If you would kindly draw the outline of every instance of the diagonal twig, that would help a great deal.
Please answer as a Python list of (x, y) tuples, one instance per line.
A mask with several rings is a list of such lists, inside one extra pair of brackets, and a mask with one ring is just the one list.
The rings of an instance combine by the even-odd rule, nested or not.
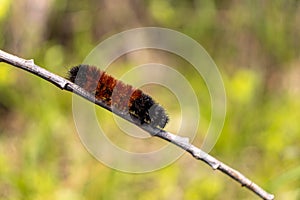
[[(143, 125), (138, 125), (141, 128), (153, 136), (155, 136), (172, 143), (183, 149), (188, 152), (194, 157), (199, 160), (201, 160), (210, 166), (215, 170), (218, 170), (229, 176), (238, 182), (243, 186), (247, 188), (256, 194), (263, 199), (268, 200), (274, 199), (274, 195), (267, 192), (259, 186), (246, 177), (238, 171), (228, 166), (207, 153), (198, 148), (190, 143), (188, 138), (178, 136), (164, 130), (158, 128), (154, 128), (144, 123)], [(112, 112), (111, 108), (102, 102), (95, 99), (95, 97), (77, 85), (67, 80), (36, 65), (35, 65), (33, 60), (27, 60), (13, 55), (0, 50), (0, 62), (4, 62), (16, 67), (20, 68), (40, 77), (45, 80), (53, 84), (63, 90), (66, 90), (74, 93), (104, 108)], [(120, 112), (114, 109), (113, 113), (132, 123), (137, 125), (136, 122), (132, 120), (130, 116)]]

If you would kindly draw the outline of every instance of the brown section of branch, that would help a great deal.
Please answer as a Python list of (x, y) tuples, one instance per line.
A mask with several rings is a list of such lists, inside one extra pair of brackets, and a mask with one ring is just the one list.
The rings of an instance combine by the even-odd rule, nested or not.
[[(154, 128), (144, 123), (142, 126), (138, 125), (141, 128), (146, 131), (153, 136), (158, 137), (174, 144), (188, 152), (194, 157), (199, 160), (203, 161), (213, 168), (214, 170), (218, 170), (226, 174), (238, 182), (243, 186), (247, 188), (256, 194), (263, 199), (268, 200), (274, 199), (274, 195), (270, 194), (236, 170), (228, 166), (190, 143), (188, 138), (181, 137), (160, 129), (158, 128)], [(26, 60), (10, 54), (0, 50), (0, 61), (4, 62), (27, 71), (38, 76), (64, 90), (70, 91), (110, 111), (112, 111), (110, 107), (105, 104), (101, 102), (96, 100), (94, 96), (87, 92), (77, 85), (65, 79), (42, 68), (34, 64), (33, 60)], [(114, 111), (114, 115), (115, 114), (132, 123), (137, 125), (131, 118), (130, 116)]]

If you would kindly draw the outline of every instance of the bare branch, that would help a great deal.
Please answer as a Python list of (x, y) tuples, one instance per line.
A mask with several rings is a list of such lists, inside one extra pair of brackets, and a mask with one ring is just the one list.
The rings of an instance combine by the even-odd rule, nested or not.
[[(169, 132), (162, 130), (158, 128), (154, 128), (144, 123), (143, 125), (139, 125), (134, 122), (129, 115), (114, 110), (113, 113), (132, 123), (137, 125), (144, 130), (153, 136), (155, 136), (172, 143), (183, 149), (188, 152), (194, 157), (199, 160), (203, 161), (213, 168), (214, 170), (218, 170), (226, 174), (238, 182), (243, 186), (247, 188), (256, 194), (263, 199), (268, 200), (274, 199), (274, 195), (270, 194), (236, 170), (232, 168), (221, 162), (207, 153), (196, 147), (190, 143), (188, 138), (183, 137), (175, 135)], [(27, 71), (34, 74), (64, 90), (70, 91), (100, 106), (110, 111), (112, 111), (110, 107), (100, 101), (96, 100), (94, 96), (87, 92), (77, 85), (65, 79), (42, 68), (34, 64), (34, 60), (26, 60), (10, 54), (0, 50), (0, 62), (4, 62)]]

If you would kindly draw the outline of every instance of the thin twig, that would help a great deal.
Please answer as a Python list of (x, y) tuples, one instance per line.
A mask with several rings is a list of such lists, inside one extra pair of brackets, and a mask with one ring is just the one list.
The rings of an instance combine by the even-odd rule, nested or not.
[[(207, 153), (196, 147), (190, 143), (188, 138), (183, 137), (175, 135), (169, 132), (162, 130), (158, 128), (154, 128), (144, 123), (142, 126), (138, 125), (141, 128), (146, 131), (153, 136), (158, 137), (174, 144), (188, 152), (194, 157), (199, 160), (203, 161), (213, 168), (214, 170), (218, 170), (226, 174), (238, 182), (243, 186), (247, 188), (256, 194), (263, 199), (268, 200), (274, 199), (274, 195), (270, 194), (236, 170), (232, 168), (221, 162)], [(110, 111), (112, 111), (110, 107), (100, 101), (96, 100), (94, 96), (87, 92), (77, 85), (65, 79), (42, 68), (34, 64), (34, 60), (26, 60), (10, 54), (0, 50), (0, 62), (4, 62), (27, 71), (38, 76), (60, 88), (60, 89), (70, 91)], [(120, 112), (114, 110), (113, 113), (132, 123), (137, 125), (135, 121), (132, 120), (130, 116)]]

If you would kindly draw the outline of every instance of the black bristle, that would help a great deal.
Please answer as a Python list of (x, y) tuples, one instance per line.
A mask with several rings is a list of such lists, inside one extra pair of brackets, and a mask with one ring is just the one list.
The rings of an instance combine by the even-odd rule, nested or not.
[(68, 74), (67, 79), (74, 83), (78, 72), (80, 68), (80, 66), (74, 66), (76, 67), (72, 67), (69, 71)]

